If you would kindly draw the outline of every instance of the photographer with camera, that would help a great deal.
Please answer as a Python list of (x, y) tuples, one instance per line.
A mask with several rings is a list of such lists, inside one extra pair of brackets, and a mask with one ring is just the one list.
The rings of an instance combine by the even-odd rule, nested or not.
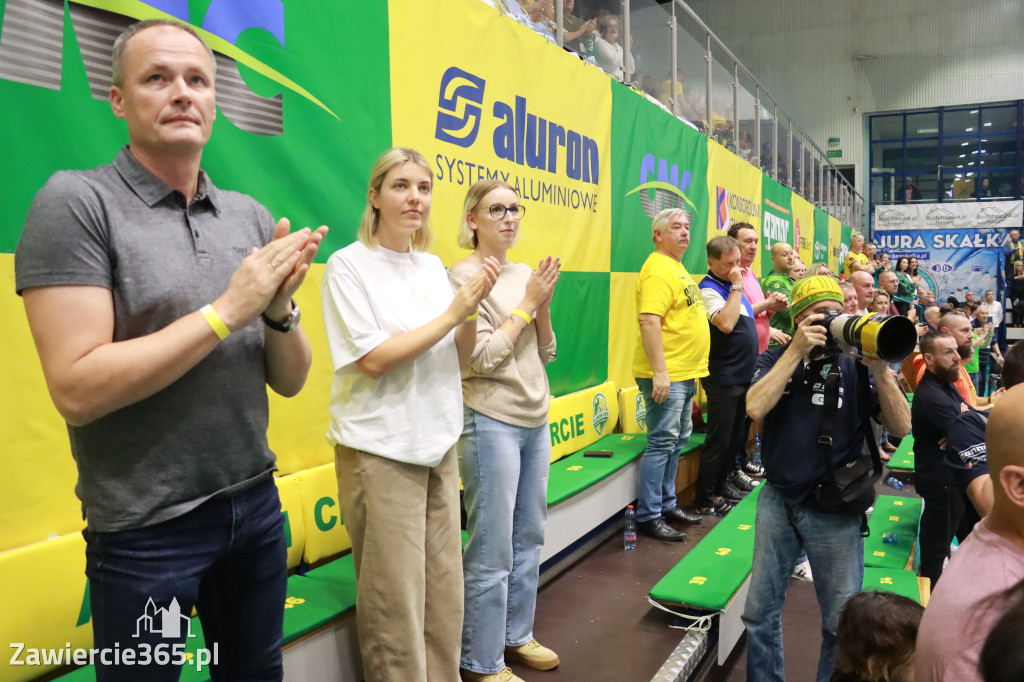
[[(863, 513), (874, 501), (874, 483), (881, 475), (881, 466), (871, 442), (870, 416), (880, 420), (894, 435), (905, 436), (910, 430), (910, 408), (887, 366), (894, 354), (880, 351), (883, 323), (861, 332), (858, 318), (838, 319), (823, 327), (824, 313), (841, 313), (844, 295), (833, 278), (816, 276), (801, 280), (793, 287), (790, 308), (796, 331), (790, 344), (761, 353), (746, 403), (750, 418), (764, 420), (763, 460), (767, 477), (759, 496), (752, 573), (743, 619), (748, 635), (748, 679), (783, 680), (785, 676), (782, 646), (781, 615), (788, 580), (801, 546), (807, 551), (822, 613), (822, 641), (817, 680), (829, 680), (836, 654), (835, 630), (844, 601), (863, 588)], [(873, 344), (859, 365), (853, 357), (838, 353), (840, 347), (853, 351), (850, 340), (858, 342), (864, 337)], [(900, 337), (899, 321), (910, 324), (905, 318), (890, 318), (885, 324), (897, 323), (896, 334)], [(866, 369), (874, 374), (877, 390), (872, 388)], [(850, 480), (842, 470), (857, 473), (857, 480)], [(845, 337), (837, 341), (832, 333), (838, 328)], [(913, 331), (908, 346), (913, 350)]]

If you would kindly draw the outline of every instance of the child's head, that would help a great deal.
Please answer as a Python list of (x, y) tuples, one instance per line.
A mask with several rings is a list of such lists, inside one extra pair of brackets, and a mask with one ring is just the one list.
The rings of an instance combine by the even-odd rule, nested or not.
[(906, 597), (889, 592), (865, 591), (851, 597), (844, 607), (837, 626), (836, 638), (838, 646), (836, 670), (857, 679), (872, 681), (880, 680), (903, 681), (913, 680), (913, 661), (918, 630), (924, 609), (920, 604)]

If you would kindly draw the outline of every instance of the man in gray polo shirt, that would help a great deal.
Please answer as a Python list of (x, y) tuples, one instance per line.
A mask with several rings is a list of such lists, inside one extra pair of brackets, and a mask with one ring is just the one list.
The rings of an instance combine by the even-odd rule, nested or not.
[[(97, 664), (98, 680), (178, 679), (188, 627), (174, 638), (158, 627), (140, 627), (142, 616), (199, 611), (208, 649), (217, 646), (218, 678), (256, 680), (282, 678), (280, 650), (286, 575), (283, 517), (272, 476), (276, 460), (267, 443), (267, 385), (282, 396), (296, 395), (305, 382), (312, 355), (292, 301), (327, 230), (289, 232), (288, 220), (278, 222), (252, 197), (216, 188), (199, 166), (215, 114), (215, 65), (209, 47), (186, 25), (160, 20), (130, 26), (114, 44), (111, 102), (115, 115), (127, 121), (130, 142), (111, 163), (93, 170), (57, 172), (36, 196), (15, 256), (16, 279), (53, 401), (66, 421), (79, 474), (76, 490), (83, 507), (95, 649), (135, 650), (135, 666)], [(137, 669), (157, 645), (167, 645), (171, 664)]]

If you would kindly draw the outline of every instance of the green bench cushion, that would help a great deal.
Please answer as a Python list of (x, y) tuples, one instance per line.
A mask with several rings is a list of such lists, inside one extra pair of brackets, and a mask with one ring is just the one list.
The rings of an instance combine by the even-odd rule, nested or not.
[[(647, 434), (611, 434), (606, 436), (584, 449), (552, 463), (549, 477), (547, 499), (548, 507), (556, 504), (582, 491), (627, 465), (641, 455), (647, 445)], [(703, 446), (705, 437), (704, 433), (693, 433), (681, 454), (685, 455)], [(613, 456), (608, 458), (584, 457), (586, 450), (612, 450)]]
[(921, 599), (920, 589), (917, 575), (913, 571), (901, 569), (890, 569), (874, 567), (865, 567), (864, 571), (863, 590), (887, 591), (902, 595), (920, 603)]
[(915, 462), (913, 448), (914, 440), (912, 435), (908, 435), (901, 440), (900, 444), (888, 464), (889, 469), (893, 470), (908, 471), (913, 471)]
[(295, 575), (288, 578), (284, 619), (284, 643), (288, 643), (321, 627), (356, 607), (356, 581), (352, 554), (347, 554), (308, 572), (303, 576)]
[[(914, 548), (923, 502), (918, 498), (887, 496), (879, 496), (869, 519), (870, 536), (864, 540), (865, 566), (893, 569), (903, 569), (910, 558)], [(896, 534), (897, 541), (892, 543), (884, 543), (883, 534), (888, 532)]]
[(710, 611), (722, 611), (750, 573), (752, 562), (757, 497), (760, 491), (760, 485), (729, 513), (658, 582), (650, 592), (650, 597), (660, 603), (691, 606)]

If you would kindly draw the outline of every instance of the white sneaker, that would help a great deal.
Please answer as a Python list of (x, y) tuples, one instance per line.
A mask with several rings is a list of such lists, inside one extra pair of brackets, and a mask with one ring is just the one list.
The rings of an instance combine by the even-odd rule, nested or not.
[(809, 561), (804, 560), (796, 565), (792, 574), (792, 577), (802, 581), (813, 582), (813, 577)]

